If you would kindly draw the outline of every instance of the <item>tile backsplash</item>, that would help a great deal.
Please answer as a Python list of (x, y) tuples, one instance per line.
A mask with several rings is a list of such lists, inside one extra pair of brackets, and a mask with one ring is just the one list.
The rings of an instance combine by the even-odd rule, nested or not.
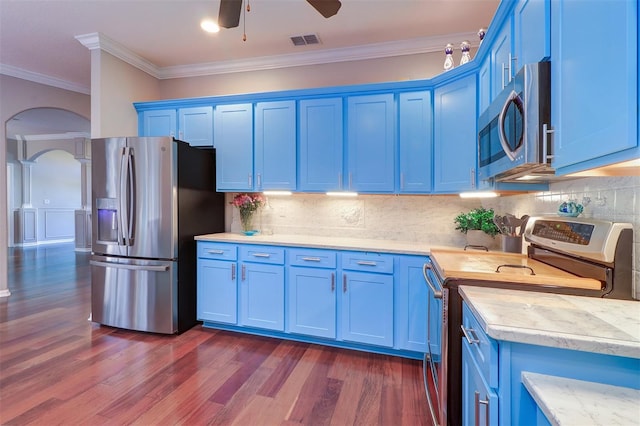
[[(479, 206), (492, 207), (498, 214), (511, 213), (519, 217), (523, 215), (554, 215), (561, 202), (573, 200), (584, 205), (583, 216), (601, 219), (632, 223), (634, 228), (634, 271), (635, 283), (640, 283), (640, 259), (640, 176), (584, 178), (553, 183), (549, 191), (508, 196), (485, 200), (463, 199), (453, 195), (361, 195), (354, 198), (330, 197), (323, 194), (295, 194), (289, 197), (271, 196), (260, 214), (259, 227), (264, 234), (296, 234), (383, 239), (407, 241), (423, 241), (429, 246), (445, 245), (464, 247), (466, 236), (455, 230), (454, 217), (458, 214)], [(227, 231), (240, 232), (239, 214), (232, 206), (227, 205)], [(234, 194), (227, 194), (227, 201), (231, 201)], [(636, 289), (636, 297), (640, 299), (640, 289)]]

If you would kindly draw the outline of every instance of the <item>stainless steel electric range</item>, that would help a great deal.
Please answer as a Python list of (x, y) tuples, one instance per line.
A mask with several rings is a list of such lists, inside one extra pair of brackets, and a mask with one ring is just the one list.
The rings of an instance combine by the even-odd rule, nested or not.
[(459, 285), (469, 285), (623, 299), (633, 299), (632, 271), (633, 231), (631, 224), (590, 219), (558, 217), (530, 217), (524, 232), (525, 240), (530, 243), (527, 254), (436, 249), (431, 250), (431, 262), (424, 265), (423, 270), (429, 294), (428, 345), (429, 351), (424, 358), (424, 379), (428, 402), (434, 425), (458, 425), (462, 423), (461, 402), (461, 335), (462, 300), (458, 292)]

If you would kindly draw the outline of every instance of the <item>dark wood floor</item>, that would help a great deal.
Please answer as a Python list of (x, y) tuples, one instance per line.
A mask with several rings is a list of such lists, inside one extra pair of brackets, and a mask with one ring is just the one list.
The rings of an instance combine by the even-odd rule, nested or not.
[(72, 244), (9, 250), (8, 276), (11, 296), (0, 300), (0, 425), (43, 424), (130, 424), (149, 425), (153, 424), (320, 425), (422, 425), (429, 423), (419, 361), (206, 329), (197, 326), (178, 336), (165, 336), (121, 330), (97, 325), (87, 320), (90, 313), (90, 280), (87, 253), (74, 253)]

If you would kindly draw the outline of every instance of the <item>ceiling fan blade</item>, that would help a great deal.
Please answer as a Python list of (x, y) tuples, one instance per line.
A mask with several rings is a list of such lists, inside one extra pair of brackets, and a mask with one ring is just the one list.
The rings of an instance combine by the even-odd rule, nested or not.
[(218, 26), (225, 28), (233, 28), (238, 26), (242, 7), (243, 0), (220, 0), (220, 5), (218, 19)]
[(332, 16), (336, 15), (341, 6), (341, 2), (338, 0), (307, 0), (307, 2), (317, 10), (320, 14), (326, 18), (330, 18)]

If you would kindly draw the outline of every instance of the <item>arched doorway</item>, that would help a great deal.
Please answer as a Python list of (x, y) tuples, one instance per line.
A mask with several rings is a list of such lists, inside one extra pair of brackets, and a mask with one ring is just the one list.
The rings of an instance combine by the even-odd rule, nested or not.
[(90, 125), (89, 120), (72, 112), (56, 108), (34, 108), (16, 114), (6, 124), (7, 192), (8, 246), (20, 246), (46, 244), (54, 242), (75, 240), (77, 250), (90, 250), (90, 148), (89, 139)]

